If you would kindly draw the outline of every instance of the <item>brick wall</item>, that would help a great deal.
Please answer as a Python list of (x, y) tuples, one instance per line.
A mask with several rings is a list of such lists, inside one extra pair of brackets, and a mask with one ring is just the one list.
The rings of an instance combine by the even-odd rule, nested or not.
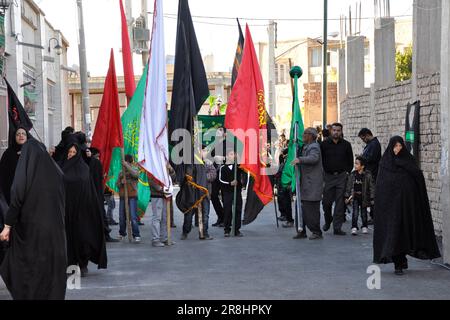
[[(304, 118), (305, 126), (313, 126), (315, 121), (322, 123), (322, 84), (317, 82), (313, 82), (311, 83), (305, 83), (304, 86), (305, 91), (304, 96), (304, 101), (305, 111)], [(327, 98), (327, 119), (329, 123), (336, 122), (338, 118), (337, 95), (337, 83), (332, 82), (328, 83)]]
[[(355, 154), (361, 154), (363, 147), (363, 143), (357, 136), (360, 129), (364, 127), (370, 128), (380, 141), (384, 153), (390, 138), (395, 135), (405, 136), (405, 121), (407, 104), (412, 102), (412, 86), (411, 81), (403, 81), (390, 87), (373, 90), (369, 90), (361, 96), (349, 97), (341, 104), (340, 117), (343, 124), (345, 137), (351, 142)], [(417, 88), (418, 98), (421, 102), (420, 121), (420, 153), (421, 167), (424, 173), (435, 228), (438, 235), (442, 233), (442, 212), (440, 206), (440, 192), (441, 186), (440, 173), (440, 151), (441, 147), (440, 140), (440, 74), (418, 75)]]

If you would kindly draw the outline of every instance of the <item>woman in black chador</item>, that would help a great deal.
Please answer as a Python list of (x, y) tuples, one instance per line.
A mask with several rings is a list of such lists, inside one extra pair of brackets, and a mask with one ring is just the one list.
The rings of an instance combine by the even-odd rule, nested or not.
[(15, 139), (12, 141), (10, 141), (10, 146), (4, 153), (0, 161), (0, 191), (2, 191), (7, 204), (9, 205), (10, 201), (10, 192), (13, 181), (16, 168), (18, 162), (22, 147), (27, 141), (31, 137), (27, 130), (23, 127), (19, 127), (15, 133)]
[(51, 158), (43, 145), (34, 139), (30, 139), (22, 148), (10, 194), (10, 205), (4, 221), (4, 229), (0, 235), (0, 240), (9, 241), (10, 245), (0, 269), (0, 273), (13, 298), (21, 300), (26, 299), (38, 300), (49, 299), (64, 299), (65, 295), (67, 276), (66, 272), (67, 266), (66, 240), (64, 222), (64, 203), (65, 199), (63, 177), (63, 173)]
[(97, 264), (99, 269), (107, 267), (107, 259), (104, 234), (103, 229), (103, 223), (100, 205), (97, 199), (95, 187), (91, 178), (89, 168), (83, 159), (80, 147), (75, 142), (68, 145), (66, 158), (60, 164), (64, 174), (64, 179), (66, 194), (66, 206), (65, 215), (67, 242), (68, 265), (79, 265), (83, 276), (87, 273), (88, 260)]
[(403, 138), (396, 136), (390, 139), (389, 145), (382, 158), (380, 164), (376, 187), (374, 231), (374, 263), (395, 263), (395, 273), (401, 275), (408, 266), (406, 255), (425, 260), (429, 260), (440, 257), (440, 253), (436, 240), (425, 182), (423, 174), (417, 165), (414, 158), (406, 148)]

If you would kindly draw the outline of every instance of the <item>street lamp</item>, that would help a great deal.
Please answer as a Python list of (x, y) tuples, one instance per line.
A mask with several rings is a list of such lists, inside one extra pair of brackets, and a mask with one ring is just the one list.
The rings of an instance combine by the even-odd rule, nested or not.
[(0, 0), (0, 9), (2, 10), (3, 14), (5, 13), (8, 8), (9, 8), (12, 3), (12, 0)]
[(60, 44), (58, 39), (54, 37), (49, 39), (48, 51), (49, 53), (51, 52), (51, 48), (50, 44), (52, 40), (55, 40), (57, 44), (56, 45), (54, 48), (56, 52), (56, 53), (58, 56), (62, 54), (62, 48)]

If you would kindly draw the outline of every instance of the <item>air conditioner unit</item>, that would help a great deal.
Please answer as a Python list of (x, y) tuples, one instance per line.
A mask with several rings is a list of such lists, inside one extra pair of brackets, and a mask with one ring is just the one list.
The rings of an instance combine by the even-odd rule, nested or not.
[(149, 29), (137, 28), (133, 28), (133, 33), (134, 41), (150, 41), (150, 31)]

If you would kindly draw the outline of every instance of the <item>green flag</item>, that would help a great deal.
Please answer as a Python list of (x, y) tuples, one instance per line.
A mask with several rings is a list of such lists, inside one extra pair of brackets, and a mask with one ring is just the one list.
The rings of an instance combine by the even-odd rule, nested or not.
[[(301, 68), (297, 67), (293, 67), (291, 71), (291, 75), (294, 79), (294, 96), (292, 118), (291, 124), (290, 137), (288, 149), (288, 155), (284, 169), (282, 174), (281, 181), (282, 185), (286, 187), (291, 186), (291, 190), (294, 192), (296, 188), (295, 173), (295, 169), (291, 162), (295, 159), (296, 155), (296, 145), (295, 141), (297, 138), (298, 144), (297, 148), (301, 148), (303, 144), (302, 137), (304, 130), (304, 126), (301, 113), (300, 106), (298, 99), (298, 79), (302, 74)], [(298, 128), (297, 137), (295, 137), (295, 126), (296, 122), (298, 124)]]
[[(141, 115), (144, 100), (147, 72), (147, 65), (127, 109), (124, 113), (121, 118), (124, 140), (124, 152), (133, 156), (136, 163), (137, 162), (139, 142), (139, 135)], [(147, 175), (145, 171), (141, 169), (138, 185), (138, 213), (139, 217), (143, 216), (150, 200), (150, 190)], [(120, 192), (116, 184), (119, 174), (122, 169), (122, 161), (120, 148), (114, 148), (108, 176), (107, 187), (116, 192)]]

